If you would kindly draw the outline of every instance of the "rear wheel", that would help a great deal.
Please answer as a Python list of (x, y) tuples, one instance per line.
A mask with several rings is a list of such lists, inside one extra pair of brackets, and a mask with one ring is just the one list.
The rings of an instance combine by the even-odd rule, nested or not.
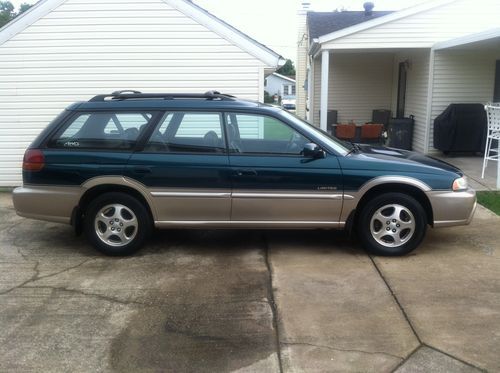
[(118, 256), (123, 256), (132, 254), (139, 250), (148, 236), (151, 230), (151, 220), (148, 212), (145, 206), (135, 198), (125, 193), (106, 193), (99, 196), (90, 203), (85, 215), (85, 232), (87, 237), (96, 249), (107, 255)]
[(411, 196), (401, 193), (386, 193), (378, 196), (374, 198), (365, 205), (360, 214), (359, 221), (359, 237), (365, 249), (373, 254), (387, 256), (395, 256), (407, 254), (416, 248), (424, 238), (427, 226), (426, 214), (420, 203)]

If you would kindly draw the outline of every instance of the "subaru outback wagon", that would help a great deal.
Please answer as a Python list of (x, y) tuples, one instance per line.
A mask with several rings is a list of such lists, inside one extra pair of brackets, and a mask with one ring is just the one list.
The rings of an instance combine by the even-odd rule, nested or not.
[(122, 91), (107, 95), (99, 95), (89, 101), (72, 104), (42, 132), (25, 153), (23, 165), (23, 186), (14, 190), (13, 198), (17, 213), (25, 217), (72, 224), (77, 232), (83, 232), (97, 249), (108, 255), (128, 255), (139, 249), (154, 228), (241, 228), (346, 229), (357, 234), (364, 248), (378, 255), (402, 255), (416, 248), (424, 237), (427, 226), (439, 227), (469, 224), (472, 218), (476, 202), (475, 192), (469, 188), (462, 172), (449, 164), (414, 152), (375, 146), (344, 143), (282, 109), (210, 91), (205, 94), (144, 94), (134, 91)]

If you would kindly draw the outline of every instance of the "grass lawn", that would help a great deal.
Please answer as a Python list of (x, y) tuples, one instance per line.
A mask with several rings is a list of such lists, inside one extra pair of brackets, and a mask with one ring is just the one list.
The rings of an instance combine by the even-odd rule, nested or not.
[(480, 204), (494, 212), (498, 215), (500, 215), (500, 192), (498, 191), (481, 191), (477, 192), (477, 197), (478, 201)]

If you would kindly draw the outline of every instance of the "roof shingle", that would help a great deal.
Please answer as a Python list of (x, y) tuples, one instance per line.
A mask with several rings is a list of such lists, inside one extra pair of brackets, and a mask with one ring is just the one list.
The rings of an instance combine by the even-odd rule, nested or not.
[(392, 11), (374, 11), (369, 15), (365, 14), (365, 11), (337, 11), (333, 12), (307, 12), (307, 23), (308, 25), (310, 38), (314, 39), (327, 34), (364, 22), (392, 13)]

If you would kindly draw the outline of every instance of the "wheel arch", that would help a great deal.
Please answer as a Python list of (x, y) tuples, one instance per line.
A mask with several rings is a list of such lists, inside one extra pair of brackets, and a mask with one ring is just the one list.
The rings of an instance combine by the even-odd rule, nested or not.
[(367, 190), (365, 192), (360, 199), (356, 207), (353, 218), (355, 222), (359, 216), (359, 214), (369, 200), (378, 195), (388, 193), (401, 193), (406, 194), (414, 198), (419, 202), (426, 213), (427, 223), (432, 226), (434, 222), (433, 211), (431, 203), (424, 190), (420, 189), (418, 186), (406, 183), (391, 182), (387, 182), (372, 186)]
[(156, 221), (156, 212), (149, 193), (144, 185), (134, 180), (117, 176), (107, 176), (90, 179), (82, 185), (84, 191), (81, 196), (77, 207), (81, 215), (84, 215), (86, 209), (92, 200), (103, 193), (114, 192), (121, 192), (132, 196), (144, 204), (150, 216), (152, 222)]

